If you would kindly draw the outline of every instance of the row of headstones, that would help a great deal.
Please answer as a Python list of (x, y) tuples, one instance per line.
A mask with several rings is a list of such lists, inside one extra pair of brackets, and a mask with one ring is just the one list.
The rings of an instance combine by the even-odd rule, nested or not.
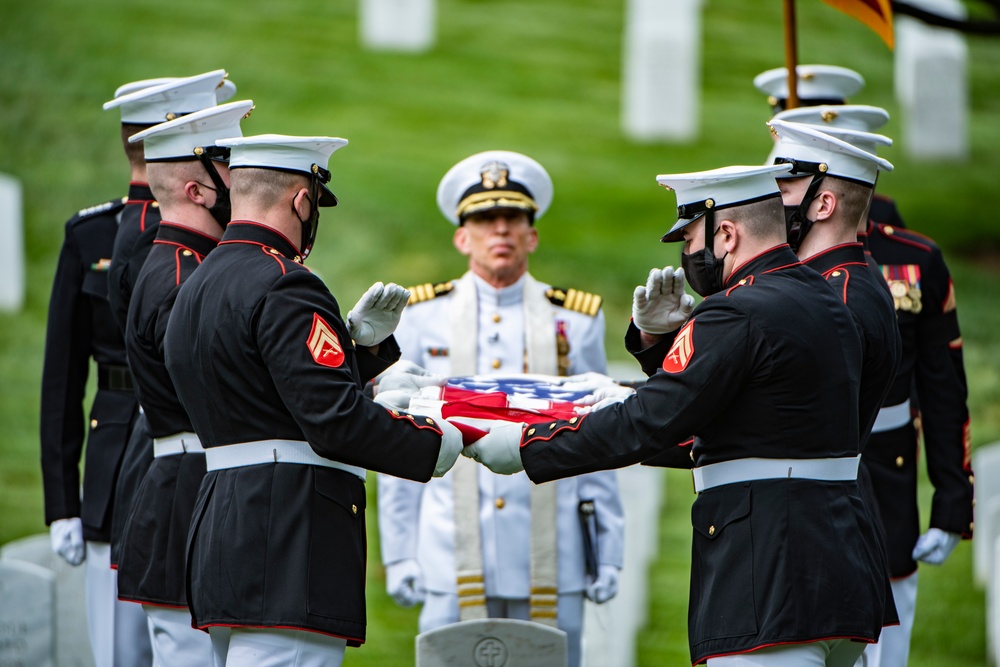
[[(701, 79), (701, 11), (704, 0), (627, 0), (623, 46), (621, 113), (623, 131), (631, 139), (642, 142), (691, 140), (697, 136)], [(904, 15), (895, 17), (894, 89), (902, 111), (904, 148), (914, 159), (965, 159), (968, 154), (967, 124), (968, 96), (966, 77), (968, 54), (964, 37), (955, 31), (931, 27)], [(362, 43), (370, 49), (421, 52), (433, 47), (436, 39), (436, 0), (360, 0), (359, 26)], [(964, 20), (967, 12), (960, 0), (909, 0), (913, 4), (936, 13)]]
[(39, 534), (9, 543), (0, 548), (0, 665), (16, 667), (94, 667), (87, 631), (84, 588), (85, 564), (74, 568), (52, 552), (48, 534)]
[[(92, 667), (84, 604), (84, 566), (72, 567), (53, 554), (46, 533), (11, 542), (0, 549), (0, 665), (26, 667)], [(618, 596), (601, 607), (588, 602), (585, 609), (584, 666), (614, 665), (630, 667), (634, 664), (635, 637), (646, 620), (647, 599), (646, 570), (656, 551), (659, 514), (664, 478), (660, 469), (635, 466), (617, 472), (627, 519), (625, 559)], [(417, 665), (468, 665), (470, 658), (521, 657), (512, 664), (552, 666), (552, 655), (565, 655), (565, 639), (536, 624), (516, 622), (506, 624), (491, 622), (465, 624), (417, 643)]]
[(974, 577), (977, 585), (986, 589), (986, 638), (988, 658), (993, 665), (1000, 665), (1000, 442), (978, 447), (973, 454), (973, 469), (975, 473), (975, 535), (973, 542)]

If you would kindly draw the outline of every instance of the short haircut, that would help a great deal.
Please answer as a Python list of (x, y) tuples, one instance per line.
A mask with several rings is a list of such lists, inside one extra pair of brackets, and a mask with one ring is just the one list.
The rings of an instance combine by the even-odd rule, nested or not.
[(151, 127), (151, 125), (122, 123), (121, 128), (121, 140), (127, 158), (131, 166), (141, 166), (145, 162), (144, 151), (144, 142), (140, 141), (133, 143), (128, 142), (129, 137)]
[(763, 240), (772, 239), (784, 240), (786, 234), (782, 201), (780, 197), (773, 197), (764, 200), (720, 211), (715, 214), (718, 220), (727, 218), (742, 225), (751, 237)]
[(821, 191), (824, 185), (836, 195), (838, 205), (841, 209), (841, 218), (845, 226), (856, 226), (861, 222), (862, 218), (866, 213), (873, 193), (873, 186), (832, 176), (829, 176), (820, 187)]
[(265, 209), (270, 208), (284, 199), (292, 192), (309, 185), (309, 178), (306, 174), (295, 172), (289, 172), (273, 169), (249, 167), (241, 167), (230, 171), (231, 193), (234, 200), (245, 201), (254, 206)]
[(147, 163), (147, 176), (151, 190), (161, 206), (169, 208), (185, 198), (183, 187), (188, 181), (197, 181), (203, 183), (211, 179), (200, 162), (196, 160), (153, 162)]

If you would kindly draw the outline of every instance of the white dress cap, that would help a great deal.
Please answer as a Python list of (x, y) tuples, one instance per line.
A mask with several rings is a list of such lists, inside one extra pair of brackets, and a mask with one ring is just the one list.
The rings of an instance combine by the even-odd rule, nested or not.
[[(118, 89), (114, 98), (103, 105), (104, 110), (121, 108), (122, 123), (137, 124), (153, 124), (171, 120), (182, 115), (205, 109), (231, 98), (236, 90), (235, 84), (226, 83), (226, 71), (221, 69), (190, 77), (178, 78), (168, 78), (155, 85), (144, 86), (142, 81), (126, 84)], [(145, 81), (159, 81), (153, 78)]]
[(774, 197), (781, 197), (775, 178), (776, 174), (789, 170), (791, 166), (787, 164), (756, 166), (729, 166), (701, 172), (659, 175), (655, 178), (659, 184), (676, 192), (678, 219), (671, 229), (661, 239), (664, 243), (683, 240), (683, 228), (701, 217), (709, 210), (725, 209)]
[(349, 143), (346, 139), (334, 137), (311, 137), (274, 134), (264, 134), (255, 136), (237, 137), (221, 140), (217, 144), (231, 149), (229, 166), (230, 170), (242, 168), (262, 168), (283, 171), (300, 172), (308, 176), (316, 175), (320, 176), (321, 186), (320, 206), (334, 206), (338, 201), (326, 184), (329, 180), (328, 162), (333, 152)]
[[(805, 164), (795, 164), (787, 176), (798, 177), (820, 173), (874, 185), (879, 171), (890, 171), (894, 168), (890, 162), (843, 140), (822, 131), (814, 126), (772, 119), (768, 124), (777, 135), (778, 143), (774, 151), (777, 160)], [(892, 142), (885, 136), (846, 130), (838, 130), (840, 136), (853, 136), (855, 140), (873, 147)], [(807, 166), (810, 170), (803, 170), (801, 166)]]
[(242, 136), (240, 121), (249, 115), (253, 107), (251, 99), (216, 106), (189, 114), (173, 120), (153, 126), (129, 137), (129, 143), (144, 141), (144, 153), (147, 162), (182, 158), (195, 159), (207, 149), (215, 149), (217, 140)]
[(781, 111), (774, 115), (774, 119), (790, 122), (803, 123), (816, 126), (825, 131), (832, 127), (873, 132), (884, 126), (889, 121), (889, 113), (883, 108), (866, 105), (820, 105), (816, 106), (804, 106)]
[[(798, 76), (797, 87), (797, 96), (804, 106), (809, 106), (808, 101), (814, 104), (842, 104), (847, 98), (861, 90), (865, 83), (864, 78), (856, 71), (842, 67), (826, 65), (797, 65), (796, 70)], [(766, 71), (756, 76), (753, 81), (754, 87), (769, 96), (769, 103), (773, 106), (784, 107), (784, 101), (788, 99), (787, 68), (782, 67)]]
[(475, 154), (462, 160), (451, 168), (442, 179), (437, 189), (437, 203), (442, 214), (454, 225), (458, 225), (464, 216), (494, 208), (513, 208), (534, 212), (534, 221), (541, 217), (551, 205), (553, 194), (552, 181), (546, 170), (536, 161), (525, 155), (511, 151), (493, 150)]

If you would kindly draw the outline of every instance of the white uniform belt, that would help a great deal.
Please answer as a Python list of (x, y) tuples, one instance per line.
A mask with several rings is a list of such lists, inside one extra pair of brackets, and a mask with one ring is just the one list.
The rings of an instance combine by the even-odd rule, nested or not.
[(896, 429), (906, 425), (911, 421), (910, 404), (910, 400), (906, 399), (903, 403), (892, 406), (884, 407), (880, 409), (872, 429), (873, 433), (888, 431)]
[(338, 469), (355, 475), (365, 481), (367, 472), (364, 468), (348, 465), (325, 458), (315, 453), (307, 442), (277, 439), (273, 439), (206, 448), (206, 463), (208, 471), (271, 463), (287, 463), (311, 465)]
[(153, 443), (154, 449), (154, 457), (156, 458), (181, 454), (186, 453), (205, 453), (197, 434), (188, 432), (182, 432), (167, 437), (154, 439)]
[(699, 467), (692, 469), (696, 493), (726, 484), (758, 480), (786, 478), (807, 479), (826, 481), (845, 481), (856, 480), (860, 459), (860, 455), (852, 457), (815, 459), (782, 459), (748, 458), (731, 460)]

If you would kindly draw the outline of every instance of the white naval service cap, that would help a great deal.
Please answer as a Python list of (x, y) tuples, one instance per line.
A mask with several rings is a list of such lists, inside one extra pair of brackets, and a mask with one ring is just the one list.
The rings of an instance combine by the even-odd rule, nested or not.
[(781, 196), (775, 178), (777, 174), (792, 169), (790, 164), (750, 166), (737, 165), (699, 172), (659, 175), (655, 178), (659, 184), (675, 192), (677, 201), (677, 221), (661, 239), (663, 243), (683, 240), (683, 228), (699, 219), (709, 211), (731, 208)]
[(219, 141), (218, 145), (231, 149), (229, 166), (230, 170), (242, 168), (259, 168), (290, 172), (298, 172), (317, 179), (320, 185), (319, 206), (336, 206), (339, 201), (327, 185), (331, 177), (328, 165), (331, 154), (349, 143), (346, 139), (336, 137), (294, 136), (275, 134), (264, 134), (252, 136), (227, 138)]
[(803, 106), (792, 109), (783, 110), (774, 115), (774, 119), (817, 126), (825, 132), (832, 128), (843, 128), (868, 132), (873, 132), (884, 126), (889, 121), (889, 113), (883, 108), (866, 105), (844, 104), (846, 105), (829, 105)]
[(146, 162), (198, 159), (202, 154), (215, 159), (226, 159), (225, 154), (217, 148), (216, 142), (221, 139), (242, 136), (240, 122), (251, 114), (253, 107), (252, 100), (242, 100), (204, 109), (146, 129), (129, 137), (129, 143), (143, 142)]
[[(847, 98), (861, 90), (865, 83), (864, 79), (858, 72), (844, 67), (816, 64), (796, 66), (797, 80), (797, 95), (801, 106), (813, 106), (827, 104), (844, 104)], [(754, 78), (753, 83), (756, 88), (769, 96), (768, 103), (776, 109), (784, 109), (789, 94), (788, 87), (788, 69), (783, 67), (765, 71)]]
[(103, 105), (104, 110), (120, 108), (123, 123), (134, 124), (155, 124), (174, 119), (180, 116), (214, 106), (231, 98), (236, 93), (236, 85), (226, 80), (226, 70), (217, 70), (190, 77), (150, 79), (132, 82), (119, 87), (115, 92), (114, 98)]
[[(780, 177), (803, 177), (818, 174), (825, 174), (873, 186), (876, 182), (879, 171), (890, 171), (894, 168), (890, 162), (849, 142), (822, 131), (814, 126), (772, 119), (768, 124), (779, 139), (774, 151), (776, 164), (781, 163), (790, 165), (792, 170)], [(840, 129), (840, 136), (854, 135), (856, 140), (871, 146), (886, 145), (892, 141), (880, 135)]]
[(442, 179), (437, 189), (437, 203), (443, 215), (454, 225), (459, 225), (468, 215), (495, 208), (513, 208), (530, 212), (533, 220), (540, 218), (547, 210), (552, 202), (553, 186), (549, 174), (538, 162), (525, 155), (511, 151), (493, 150), (475, 154), (462, 160), (451, 168)]

